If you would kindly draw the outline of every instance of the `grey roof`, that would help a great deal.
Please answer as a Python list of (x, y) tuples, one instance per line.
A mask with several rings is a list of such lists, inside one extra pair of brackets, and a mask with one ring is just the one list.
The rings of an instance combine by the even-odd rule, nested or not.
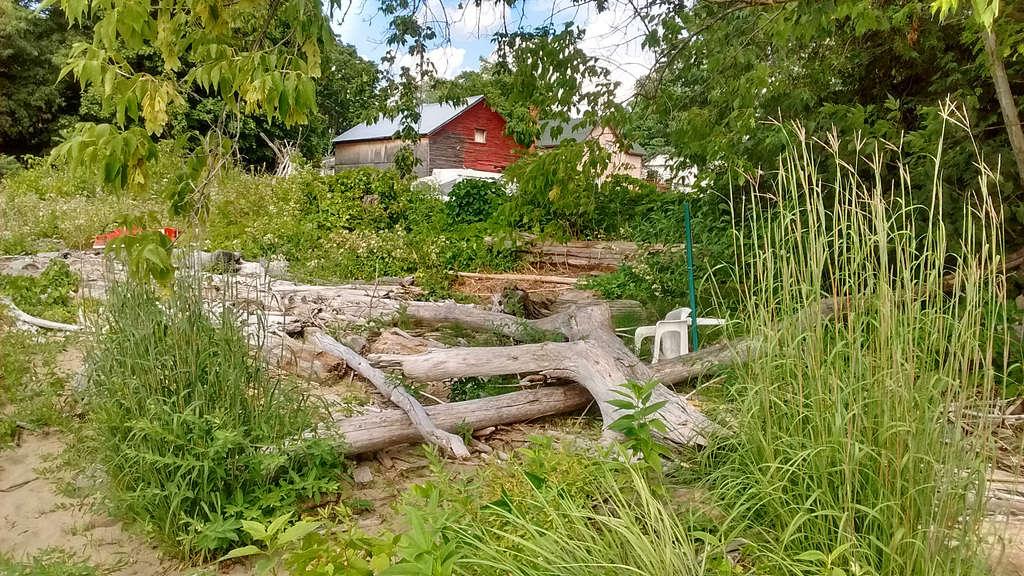
[[(429, 135), (483, 99), (482, 95), (468, 97), (460, 107), (444, 103), (426, 104), (421, 107), (420, 112), (419, 131), (420, 135)], [(374, 124), (362, 123), (350, 129), (333, 139), (334, 143), (341, 142), (388, 139), (392, 139), (401, 126), (401, 118), (389, 119), (382, 117)]]
[[(589, 138), (595, 126), (594, 124), (585, 123), (580, 119), (573, 119), (566, 123), (549, 123), (537, 141), (537, 147), (542, 148), (549, 148), (570, 140), (580, 142)], [(645, 156), (648, 154), (639, 144), (633, 143), (629, 152), (636, 155)], [(557, 141), (552, 137), (551, 133), (553, 126), (562, 126), (562, 131)]]

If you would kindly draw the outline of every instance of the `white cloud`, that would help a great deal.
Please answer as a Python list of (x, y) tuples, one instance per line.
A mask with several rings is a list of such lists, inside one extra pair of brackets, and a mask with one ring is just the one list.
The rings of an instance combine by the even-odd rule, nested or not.
[[(450, 46), (442, 46), (426, 52), (425, 59), (434, 66), (438, 76), (445, 78), (452, 78), (463, 70), (462, 65), (466, 54), (466, 50), (462, 48), (457, 48)], [(418, 64), (417, 60), (413, 56), (406, 54), (397, 59), (395, 70), (396, 72), (404, 66), (408, 67), (415, 71)]]
[(613, 0), (606, 11), (599, 14), (592, 12), (586, 20), (585, 28), (586, 33), (580, 46), (587, 54), (598, 59), (601, 65), (608, 68), (612, 79), (622, 83), (617, 93), (620, 102), (632, 97), (637, 81), (651, 70), (655, 62), (655, 55), (641, 46), (648, 29), (636, 14), (634, 7), (625, 2)]

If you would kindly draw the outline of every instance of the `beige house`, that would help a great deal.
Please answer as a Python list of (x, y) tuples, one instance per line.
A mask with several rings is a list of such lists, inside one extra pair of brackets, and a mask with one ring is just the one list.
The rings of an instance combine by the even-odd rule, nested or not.
[(596, 140), (604, 147), (612, 152), (612, 156), (607, 175), (618, 173), (624, 174), (637, 178), (642, 178), (643, 162), (646, 151), (636, 143), (627, 149), (618, 133), (613, 128), (584, 124), (579, 120), (573, 120), (562, 125), (562, 132), (557, 140), (551, 137), (551, 127), (547, 128), (538, 140), (536, 146), (539, 150), (550, 149), (561, 143), (571, 141), (581, 142), (587, 140)]

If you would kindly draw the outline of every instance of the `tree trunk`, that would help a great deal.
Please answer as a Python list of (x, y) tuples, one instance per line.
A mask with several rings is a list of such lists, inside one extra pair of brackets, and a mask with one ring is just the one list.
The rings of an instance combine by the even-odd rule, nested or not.
[[(604, 306), (592, 306), (534, 321), (523, 321), (507, 315), (443, 304), (431, 307), (421, 306), (410, 307), (407, 313), (420, 319), (428, 318), (435, 322), (442, 319), (471, 327), (497, 329), (511, 335), (528, 328), (558, 330), (570, 340), (566, 343), (550, 342), (507, 347), (485, 348), (458, 348), (434, 350), (415, 355), (381, 355), (373, 357), (376, 362), (401, 369), (412, 378), (426, 380), (555, 371), (562, 375), (567, 375), (587, 388), (598, 403), (606, 429), (624, 412), (610, 404), (609, 400), (620, 399), (620, 386), (628, 381), (646, 382), (654, 378), (651, 370), (631, 353), (614, 333), (608, 308)], [(659, 384), (652, 393), (652, 402), (666, 401), (656, 415), (667, 427), (666, 439), (682, 444), (706, 444), (705, 434), (717, 430), (716, 426), (677, 394)]]
[(342, 359), (354, 370), (373, 384), (381, 394), (403, 410), (411, 421), (422, 439), (443, 448), (458, 458), (468, 458), (470, 454), (461, 437), (438, 429), (431, 420), (423, 406), (404, 389), (401, 384), (390, 379), (383, 373), (373, 367), (357, 353), (338, 342), (323, 332), (315, 332), (311, 337), (312, 342), (325, 351)]
[[(564, 385), (514, 392), (494, 397), (425, 407), (426, 416), (440, 429), (453, 433), (459, 425), (465, 425), (475, 429), (526, 421), (546, 416), (585, 409), (594, 400), (582, 386)], [(387, 410), (379, 413), (340, 419), (333, 425), (332, 432), (340, 434), (345, 445), (343, 450), (348, 454), (357, 454), (386, 448), (397, 445), (422, 441), (422, 435), (406, 413), (400, 410)]]
[(983, 29), (981, 33), (988, 58), (989, 68), (995, 87), (996, 94), (1009, 137), (1023, 190), (1024, 188), (1024, 134), (1022, 130), (1016, 103), (1009, 84), (997, 38), (994, 30)]

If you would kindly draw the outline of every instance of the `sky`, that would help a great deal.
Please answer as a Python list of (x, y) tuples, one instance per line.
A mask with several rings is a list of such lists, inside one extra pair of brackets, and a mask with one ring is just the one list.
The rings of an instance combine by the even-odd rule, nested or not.
[[(627, 0), (612, 0), (605, 12), (598, 14), (589, 2), (583, 6), (574, 6), (570, 0), (533, 0), (518, 3), (513, 9), (501, 2), (485, 1), (482, 6), (459, 9), (458, 0), (428, 0), (425, 11), (429, 20), (448, 23), (448, 33), (439, 33), (446, 40), (437, 42), (428, 53), (440, 76), (451, 78), (465, 70), (479, 70), (481, 59), (491, 58), (494, 48), (491, 35), (506, 26), (509, 30), (534, 27), (548, 23), (561, 24), (572, 20), (587, 31), (581, 46), (587, 53), (598, 58), (611, 72), (613, 79), (622, 83), (618, 93), (619, 100), (625, 101), (631, 96), (637, 79), (648, 72), (655, 58), (639, 46), (645, 32)], [(378, 12), (379, 3), (372, 0), (353, 0), (345, 11), (333, 14), (334, 28), (343, 42), (354, 45), (363, 57), (379, 63), (388, 50), (385, 41), (389, 18)], [(411, 57), (405, 56), (397, 65), (411, 65)]]

